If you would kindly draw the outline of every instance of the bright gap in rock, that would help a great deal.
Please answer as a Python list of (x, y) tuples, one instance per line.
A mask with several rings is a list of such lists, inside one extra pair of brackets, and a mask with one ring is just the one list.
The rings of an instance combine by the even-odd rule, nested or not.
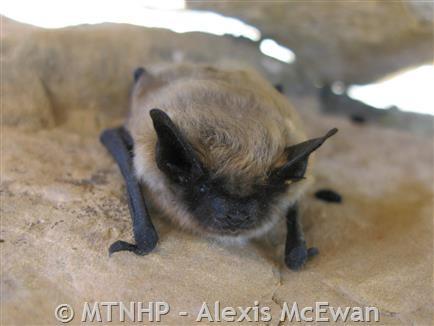
[(260, 51), (264, 54), (278, 60), (282, 61), (286, 63), (291, 63), (295, 61), (295, 54), (290, 49), (283, 46), (279, 44), (275, 41), (271, 39), (265, 39), (261, 41), (260, 46)]
[(253, 41), (259, 41), (262, 35), (258, 29), (235, 18), (226, 17), (216, 13), (203, 11), (185, 10), (185, 0), (166, 0), (162, 1), (140, 0), (77, 0), (73, 1), (63, 0), (43, 0), (37, 1), (15, 0), (3, 0), (0, 10), (2, 14), (12, 19), (25, 23), (46, 28), (59, 28), (73, 25), (102, 23), (106, 22), (119, 23), (126, 23), (146, 27), (165, 28), (180, 33), (198, 31), (218, 35), (232, 35), (238, 37), (244, 37)]
[(362, 86), (354, 85), (348, 88), (348, 95), (354, 99), (364, 102), (369, 105), (379, 108), (385, 109), (390, 107), (395, 106), (404, 111), (422, 113), (434, 115), (434, 93), (433, 89), (434, 81), (434, 65), (424, 65), (414, 69), (408, 70), (376, 83)]
[[(166, 0), (162, 1), (144, 0), (94, 0), (90, 1), (86, 0), (42, 0), (38, 1), (20, 0), (3, 0), (0, 10), (2, 14), (12, 19), (25, 23), (45, 28), (59, 28), (83, 24), (95, 24), (108, 22), (115, 23), (124, 23), (147, 27), (162, 28), (168, 29), (178, 33), (193, 32), (202, 32), (217, 35), (231, 35), (237, 37), (243, 37), (255, 42), (261, 40), (261, 32), (253, 26), (247, 24), (238, 19), (221, 15), (213, 12), (189, 10), (185, 10), (185, 0)], [(263, 39), (259, 46), (260, 51), (265, 55), (286, 63), (291, 63), (295, 61), (295, 53), (271, 39)]]

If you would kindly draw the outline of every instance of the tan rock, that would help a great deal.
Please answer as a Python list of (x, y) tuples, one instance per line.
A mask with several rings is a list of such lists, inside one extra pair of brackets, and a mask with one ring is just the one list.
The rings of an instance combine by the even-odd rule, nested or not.
[(293, 50), (297, 56), (297, 61), (312, 81), (319, 82), (340, 80), (348, 84), (357, 83), (367, 83), (399, 70), (414, 66), (432, 62), (433, 36), (433, 2), (413, 1), (409, 0), (395, 1), (372, 0), (368, 1), (353, 1), (349, 3), (342, 1), (324, 1), (279, 1), (270, 2), (264, 1), (251, 3), (236, 1), (192, 1), (187, 3), (189, 8), (216, 11), (225, 15), (239, 18), (247, 23), (259, 28), (265, 37), (270, 37)]
[[(226, 38), (200, 33), (177, 34), (168, 30), (150, 29), (122, 24), (104, 24), (51, 30), (36, 28), (29, 29), (28, 25), (18, 24), (11, 20), (3, 17), (3, 21), (7, 31), (2, 40), (7, 46), (3, 56), (4, 114), (4, 124), (9, 125), (17, 125), (28, 130), (51, 127), (54, 125), (67, 124), (72, 128), (80, 125), (80, 133), (95, 127), (100, 128), (112, 124), (114, 119), (124, 116), (128, 106), (130, 88), (134, 69), (152, 63), (174, 61), (210, 62), (217, 63), (223, 61), (227, 64), (243, 65), (248, 64), (255, 66), (276, 82), (283, 80), (288, 72), (283, 63), (273, 62), (273, 71), (267, 68), (272, 59), (268, 59), (261, 54), (253, 43), (239, 42), (232, 38)], [(79, 121), (86, 124), (85, 129)]]

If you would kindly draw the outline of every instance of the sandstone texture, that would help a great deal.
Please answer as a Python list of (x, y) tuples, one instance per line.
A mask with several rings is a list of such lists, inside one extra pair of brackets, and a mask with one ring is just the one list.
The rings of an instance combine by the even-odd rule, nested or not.
[[(131, 225), (122, 178), (114, 162), (99, 142), (98, 136), (103, 128), (121, 123), (126, 112), (132, 68), (159, 59), (174, 60), (173, 48), (180, 48), (189, 60), (212, 63), (221, 58), (242, 59), (264, 71), (261, 58), (249, 45), (196, 33), (179, 35), (164, 31), (116, 25), (86, 26), (57, 30), (39, 30), (17, 25), (3, 36), (6, 46), (3, 55), (3, 115), (1, 151), (1, 325), (50, 325), (58, 323), (54, 317), (54, 308), (61, 303), (69, 303), (77, 312), (72, 324), (80, 324), (82, 303), (98, 301), (167, 301), (171, 307), (170, 313), (162, 318), (163, 325), (191, 325), (203, 302), (221, 301), (221, 306), (253, 306), (255, 300), (271, 309), (273, 320), (268, 324), (277, 325), (283, 303), (311, 306), (317, 301), (328, 301), (332, 307), (376, 306), (380, 311), (381, 325), (430, 325), (433, 321), (433, 229), (433, 150), (431, 138), (369, 125), (359, 126), (341, 118), (320, 115), (316, 98), (298, 97), (291, 99), (300, 110), (310, 136), (320, 135), (331, 127), (338, 127), (340, 132), (317, 153), (315, 170), (317, 181), (301, 203), (307, 241), (322, 251), (299, 272), (291, 272), (283, 265), (284, 221), (264, 238), (241, 246), (225, 244), (179, 231), (156, 211), (152, 213), (161, 240), (155, 251), (144, 257), (122, 252), (108, 257), (107, 249), (115, 239), (132, 240)], [(326, 203), (314, 198), (313, 193), (320, 188), (331, 188), (344, 196), (341, 204)], [(221, 44), (212, 50), (214, 59), (207, 53), (211, 45)], [(179, 311), (189, 312), (187, 317), (178, 316)]]
[(271, 37), (294, 51), (298, 61), (306, 75), (313, 81), (318, 83), (340, 80), (347, 84), (360, 83), (367, 83), (408, 67), (420, 65), (433, 60), (433, 26), (434, 4), (430, 1), (399, 0), (395, 1), (372, 0), (366, 1), (342, 1), (327, 0), (323, 1), (262, 1), (251, 3), (247, 1), (192, 1), (187, 3), (189, 8), (194, 9), (215, 11), (231, 17), (236, 17), (260, 29), (264, 37)]
[[(101, 128), (115, 117), (123, 116), (128, 105), (128, 96), (134, 69), (150, 63), (190, 61), (199, 62), (223, 63), (227, 65), (253, 65), (275, 82), (293, 78), (295, 72), (290, 69), (282, 69), (287, 65), (261, 55), (253, 43), (241, 42), (229, 37), (225, 38), (198, 33), (178, 34), (166, 30), (150, 29), (120, 24), (105, 24), (53, 30), (36, 29), (16, 23), (3, 16), (4, 33), (3, 38), (4, 49), (2, 58), (5, 62), (3, 74), (3, 102), (4, 124), (17, 124), (28, 130), (44, 127), (51, 127), (57, 124), (67, 124), (73, 128), (79, 125), (81, 130), (85, 129), (76, 122), (95, 123)], [(88, 115), (92, 115), (91, 122)]]

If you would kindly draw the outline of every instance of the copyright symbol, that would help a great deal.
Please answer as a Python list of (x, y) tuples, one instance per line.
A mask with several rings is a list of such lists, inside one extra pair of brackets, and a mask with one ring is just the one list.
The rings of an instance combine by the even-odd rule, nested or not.
[(72, 307), (68, 304), (59, 304), (61, 305), (57, 306), (54, 312), (55, 318), (59, 321), (63, 323), (67, 323), (71, 321), (74, 317), (74, 311)]

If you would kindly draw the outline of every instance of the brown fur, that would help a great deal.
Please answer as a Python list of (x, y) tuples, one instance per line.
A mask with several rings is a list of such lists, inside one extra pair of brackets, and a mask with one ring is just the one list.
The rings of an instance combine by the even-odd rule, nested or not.
[[(157, 166), (155, 160), (155, 148), (157, 139), (149, 113), (151, 109), (158, 108), (167, 113), (193, 147), (204, 165), (217, 176), (226, 177), (228, 191), (242, 195), (248, 195), (254, 185), (266, 182), (268, 174), (272, 168), (283, 165), (286, 159), (284, 153), (285, 147), (304, 141), (305, 137), (300, 121), (296, 113), (285, 97), (280, 94), (266, 81), (252, 70), (234, 70), (205, 66), (183, 64), (156, 67), (149, 69), (137, 82), (132, 94), (131, 111), (127, 124), (135, 143), (135, 154), (134, 163), (137, 175), (144, 184), (153, 202), (173, 219), (193, 231), (199, 227), (191, 217)], [(289, 191), (273, 208), (269, 221), (251, 235), (265, 232), (299, 196), (306, 186), (307, 181), (301, 181), (291, 186)]]

